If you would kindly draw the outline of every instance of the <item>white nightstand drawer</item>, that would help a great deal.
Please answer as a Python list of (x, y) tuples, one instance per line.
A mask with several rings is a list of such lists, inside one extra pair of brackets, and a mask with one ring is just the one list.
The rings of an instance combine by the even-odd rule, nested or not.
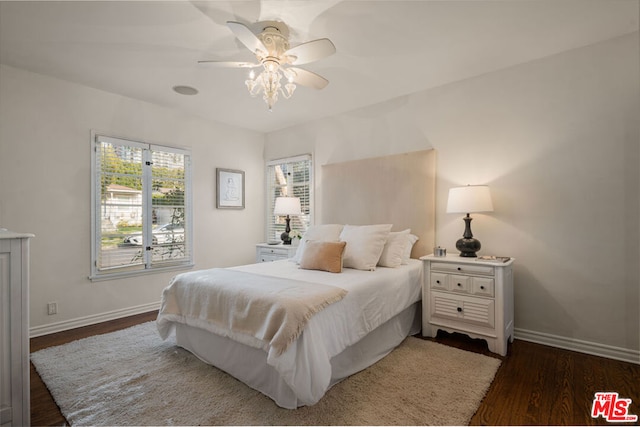
[(443, 273), (431, 272), (431, 289), (435, 290), (448, 291), (458, 293), (471, 294), (481, 296), (490, 297), (494, 296), (494, 278), (485, 277), (458, 275), (451, 275)]
[(431, 262), (431, 268), (432, 270), (448, 272), (455, 272), (467, 274), (471, 274), (494, 275), (494, 267), (485, 265), (464, 264), (439, 262)]
[(456, 320), (487, 327), (494, 328), (495, 324), (495, 305), (494, 300), (488, 299), (480, 299), (462, 296), (454, 296), (450, 294), (443, 294), (436, 292), (432, 292), (431, 297), (431, 315), (433, 319), (438, 317)]
[(271, 245), (262, 243), (256, 245), (256, 262), (269, 262), (278, 260), (287, 259), (294, 257), (297, 250), (297, 246), (289, 245)]
[(453, 292), (466, 293), (470, 293), (471, 289), (472, 277), (468, 276), (456, 275), (450, 275), (449, 280), (449, 289)]
[(287, 256), (288, 252), (289, 251), (285, 248), (276, 247), (272, 248), (264, 248), (260, 251), (265, 255), (269, 255), (282, 256)]
[(492, 278), (477, 277), (473, 277), (471, 291), (474, 295), (490, 297), (494, 297), (494, 279)]
[(434, 289), (447, 290), (448, 288), (448, 279), (449, 275), (448, 274), (440, 273), (431, 273), (431, 288)]

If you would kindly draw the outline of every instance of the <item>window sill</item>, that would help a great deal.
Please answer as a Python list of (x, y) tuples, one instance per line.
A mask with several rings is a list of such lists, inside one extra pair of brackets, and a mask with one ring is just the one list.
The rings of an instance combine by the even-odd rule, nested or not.
[(106, 281), (138, 276), (142, 276), (161, 273), (169, 271), (185, 270), (189, 270), (193, 268), (195, 264), (193, 262), (188, 264), (184, 264), (140, 270), (109, 273), (95, 274), (90, 275), (89, 278), (92, 282)]

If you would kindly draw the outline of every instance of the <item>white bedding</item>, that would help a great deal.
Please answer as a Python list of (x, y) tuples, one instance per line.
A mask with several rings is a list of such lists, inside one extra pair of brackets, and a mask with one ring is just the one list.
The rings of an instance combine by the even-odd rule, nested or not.
[[(267, 353), (267, 364), (274, 368), (285, 383), (294, 393), (297, 399), (297, 406), (314, 404), (319, 401), (331, 385), (332, 374), (331, 359), (359, 341), (369, 333), (420, 300), (422, 277), (422, 262), (417, 260), (410, 260), (409, 264), (394, 268), (379, 267), (374, 271), (363, 271), (346, 268), (339, 274), (299, 269), (295, 263), (288, 261), (254, 264), (231, 268), (235, 270), (335, 286), (347, 290), (347, 295), (340, 301), (330, 305), (309, 320), (303, 333), (281, 356), (272, 348)], [(275, 400), (279, 405), (289, 407), (291, 405)], [(158, 317), (159, 321), (163, 321), (163, 312)]]
[(172, 321), (204, 329), (266, 351), (274, 348), (278, 354), (283, 353), (289, 345), (297, 339), (304, 329), (308, 320), (327, 306), (342, 299), (348, 292), (342, 288), (281, 277), (276, 277), (230, 269), (215, 268), (206, 270), (200, 270), (177, 275), (163, 292), (161, 311), (162, 315), (157, 322), (158, 329), (162, 338), (167, 339)]

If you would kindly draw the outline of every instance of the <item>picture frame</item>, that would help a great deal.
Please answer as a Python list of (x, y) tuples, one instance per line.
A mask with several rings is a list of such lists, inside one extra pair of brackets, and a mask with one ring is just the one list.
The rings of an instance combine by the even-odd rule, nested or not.
[(245, 209), (245, 172), (241, 170), (237, 170), (221, 168), (216, 168), (216, 207), (219, 209)]

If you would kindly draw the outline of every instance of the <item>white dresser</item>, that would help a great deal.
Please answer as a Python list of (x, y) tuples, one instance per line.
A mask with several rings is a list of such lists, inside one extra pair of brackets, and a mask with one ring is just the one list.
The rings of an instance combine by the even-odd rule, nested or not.
[(10, 426), (23, 426), (30, 425), (29, 343), (29, 239), (34, 235), (0, 230), (0, 319), (0, 423), (1, 427)]
[(270, 245), (266, 243), (261, 243), (256, 245), (256, 263), (276, 261), (277, 260), (293, 258), (295, 255), (297, 250), (297, 246), (293, 245), (286, 245), (280, 244), (274, 245)]
[(449, 332), (457, 332), (466, 334), (471, 337), (486, 340), (490, 351), (506, 356), (509, 339), (513, 343), (514, 321), (513, 259), (506, 261), (485, 261), (474, 258), (463, 258), (456, 254), (443, 257), (437, 257), (430, 255), (421, 258), (425, 264), (422, 300), (423, 311), (422, 336), (434, 337), (439, 329)]

